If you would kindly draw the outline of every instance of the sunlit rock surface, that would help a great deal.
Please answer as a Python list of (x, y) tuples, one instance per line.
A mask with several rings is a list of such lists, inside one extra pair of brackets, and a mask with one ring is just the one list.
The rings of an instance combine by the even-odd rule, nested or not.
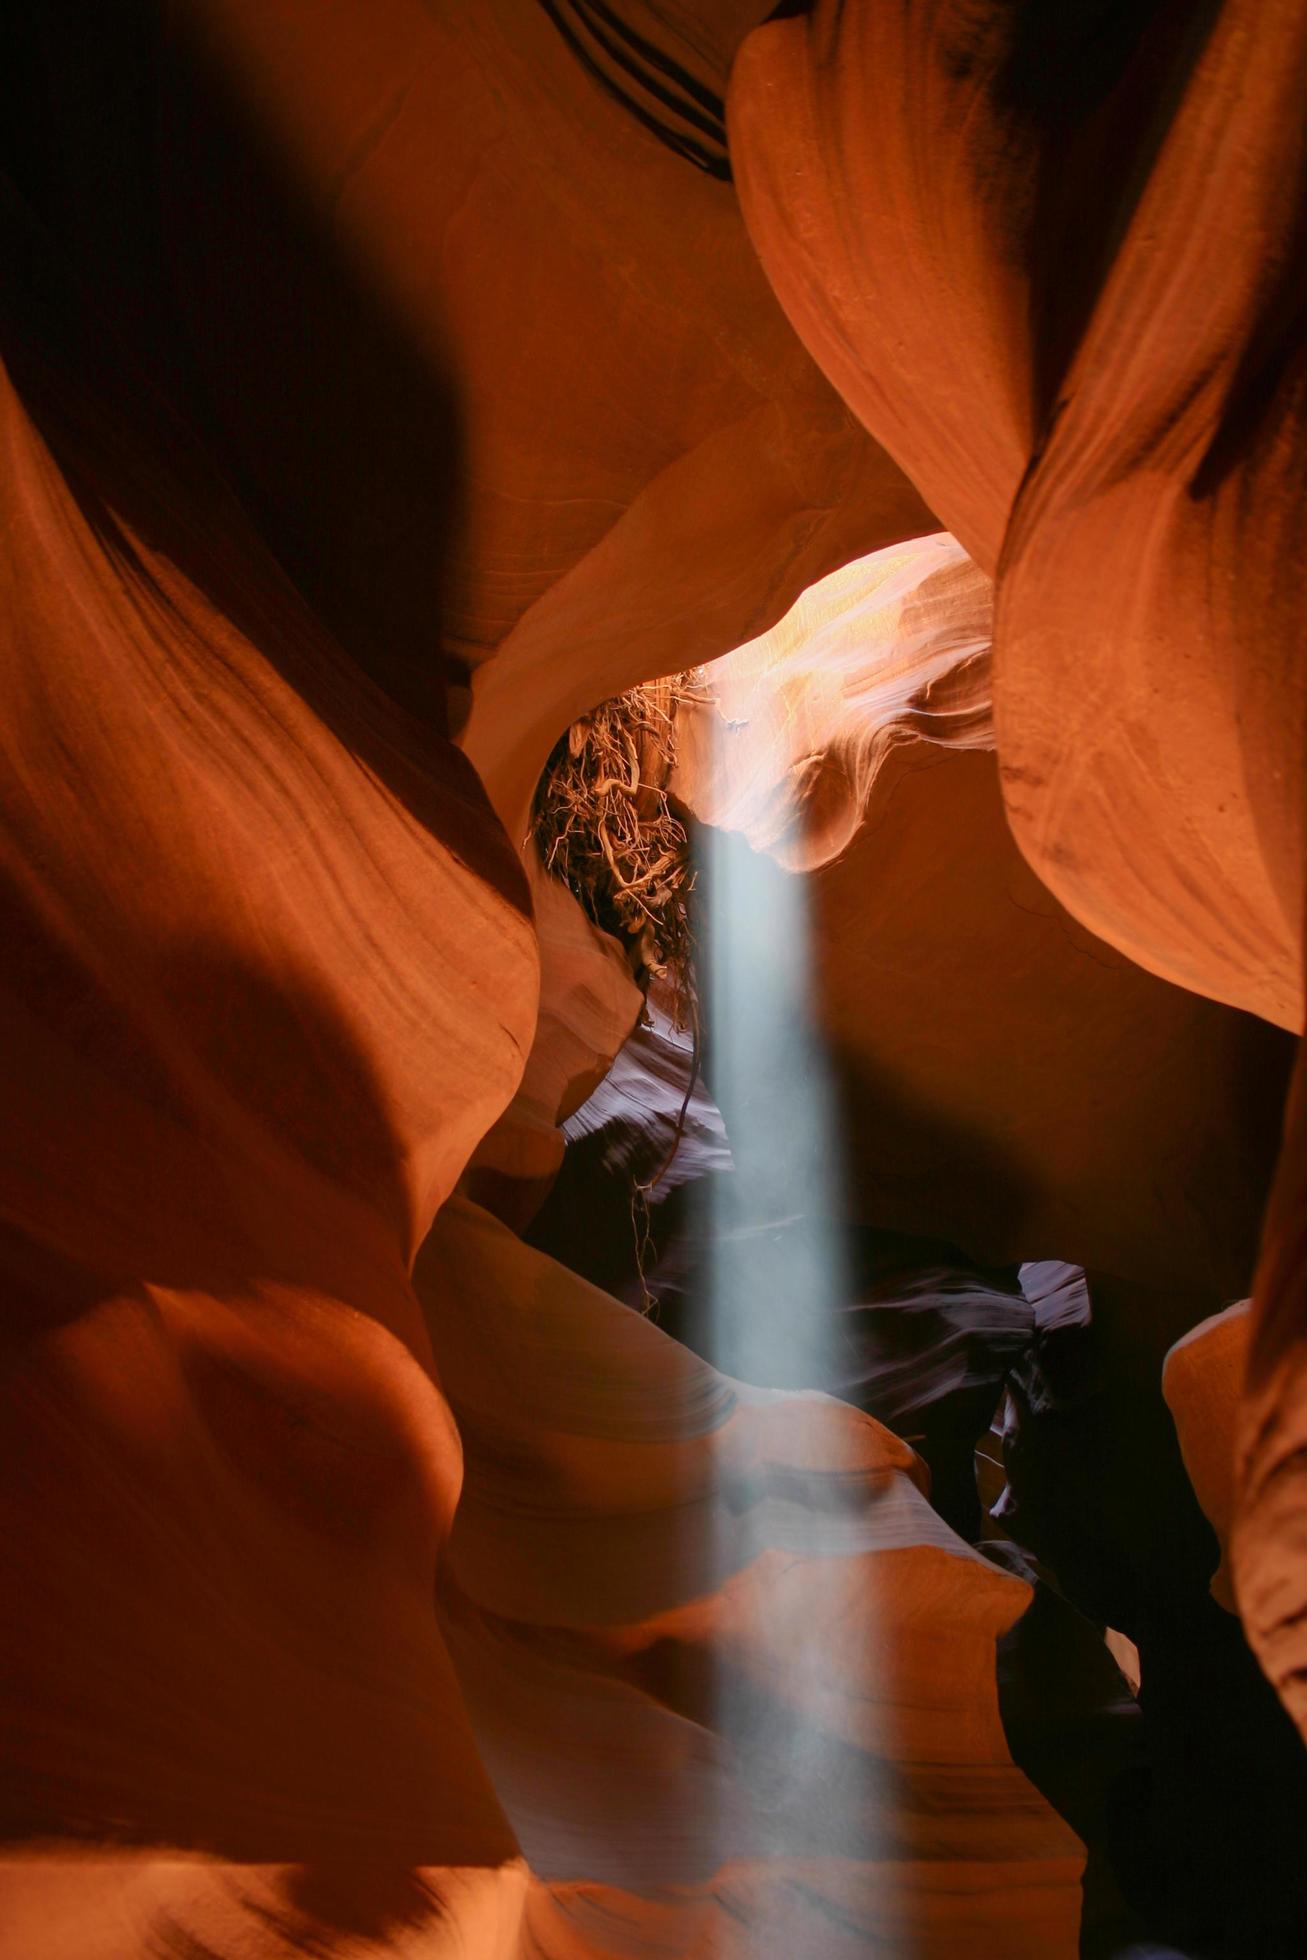
[[(997, 573), (994, 673), (996, 728), (1006, 807), (1026, 858), (1081, 922), (1154, 972), (1296, 1031), (1302, 1026), (1304, 671), (1301, 655), (1304, 491), (1301, 102), (1307, 79), (1307, 16), (1292, 0), (1101, 11), (951, 4), (926, 11), (820, 3), (809, 18), (770, 23), (749, 39), (733, 73), (731, 136), (743, 208), (771, 282), (813, 355), (979, 563)], [(1291, 1122), (1258, 1282), (1234, 1559), (1242, 1613), (1268, 1669), (1301, 1717), (1307, 1641), (1304, 1330), (1303, 1139)]]
[(390, 1924), (432, 1928), (449, 1907), (471, 1930), (502, 1922), (521, 1854), (482, 1762), (431, 1603), (432, 1574), (459, 1496), (461, 1450), (408, 1274), (413, 1255), (476, 1139), (514, 1090), (535, 1012), (536, 956), (521, 870), (464, 758), (388, 701), (323, 632), (189, 443), (112, 355), (28, 233), (10, 224), (5, 240), (5, 395), (4, 711), (5, 1011), (3, 1521), (8, 1576), (0, 1596), (5, 1755), (0, 1927), (5, 1954), (120, 1956), (182, 1946), (222, 1953), (304, 1950), (300, 1934), (377, 1944)]
[(770, 24), (748, 41), (731, 83), (733, 149), (745, 215), (775, 288), (817, 360), (979, 563), (999, 572), (995, 707), (1008, 811), (1029, 861), (1082, 921), (1155, 972), (1300, 1028), (1302, 664), (1294, 658), (1301, 587), (1301, 338), (1285, 283), (1300, 224), (1300, 186), (1282, 151), (1295, 141), (1307, 49), (1301, 8), (1236, 0), (1202, 15), (1168, 4), (1098, 21), (956, 1), (928, 12), (820, 4), (811, 18)]
[[(415, 1281), (464, 1446), (465, 1487), (440, 1586), (441, 1611), (485, 1756), (533, 1870), (553, 1891), (527, 1908), (545, 1952), (643, 1956), (655, 1931), (672, 1954), (855, 1956), (877, 1946), (935, 1957), (971, 1950), (1037, 1955), (1075, 1951), (1078, 1845), (1010, 1764), (998, 1719), (992, 1642), (1026, 1604), (1027, 1588), (978, 1561), (924, 1502), (912, 1452), (880, 1425), (827, 1398), (789, 1396), (728, 1382), (656, 1328), (526, 1246), (486, 1215), (460, 1203), (445, 1208), (418, 1261)], [(722, 1737), (723, 1705), (743, 1699), (747, 1714)]]
[[(3, 1281), (0, 1952), (17, 1960), (317, 1954), (551, 1960), (1071, 1954), (1077, 1946), (1079, 1845), (1009, 1759), (994, 1669), (1029, 1591), (970, 1555), (927, 1504), (904, 1442), (835, 1402), (740, 1386), (514, 1238), (558, 1166), (559, 1128), (616, 1051), (638, 1005), (621, 960), (557, 890), (530, 892), (518, 859), (535, 775), (565, 723), (613, 692), (733, 648), (765, 760), (698, 786), (707, 812), (766, 846), (761, 883), (808, 872), (817, 1013), (845, 1088), (857, 1226), (929, 1233), (939, 1258), (867, 1299), (839, 1389), (919, 1434), (959, 1519), (972, 1419), (1029, 1329), (1028, 1303), (976, 1261), (1081, 1258), (1111, 1324), (1012, 1435), (1013, 1511), (1084, 1608), (1138, 1639), (1153, 1762), (1123, 1822), (1139, 1895), (1177, 1943), (1296, 1960), (1297, 1740), (1209, 1588), (1223, 1526), (1227, 1370), (1210, 1424), (1178, 1393), (1175, 1443), (1157, 1385), (1173, 1337), (1246, 1285), (1286, 1046), (1235, 1007), (1296, 1030), (1301, 1004), (1301, 10), (1284, 0), (1094, 9), (826, 4), (748, 39), (731, 90), (738, 205), (717, 101), (760, 0), (586, 10), (636, 35), (637, 68), (584, 62), (552, 9), (516, 0), (50, 5), (3, 23), (3, 755), (5, 1126), (0, 1152)], [(1296, 1098), (1257, 1283), (1230, 1552), (1241, 1612), (1285, 1701), (1304, 1715), (1307, 1106)], [(658, 1170), (685, 1051), (642, 1029), (652, 1095), (634, 1130)], [(861, 560), (913, 537), (936, 582), (868, 600)], [(736, 1166), (796, 1128), (723, 1095)], [(690, 1099), (686, 1164), (731, 1176), (710, 1098)], [(788, 606), (827, 572), (853, 567), (768, 643)], [(894, 657), (862, 685), (867, 634)]]
[[(682, 1952), (753, 1952), (761, 1924), (833, 1956), (885, 1934), (939, 1956), (999, 1936), (1010, 1952), (1072, 1951), (1078, 1908), (1076, 1841), (1009, 1763), (996, 1716), (992, 1644), (1026, 1594), (969, 1559), (914, 1489), (911, 1451), (851, 1411), (814, 1443), (801, 1401), (739, 1393), (637, 1317), (531, 1253), (484, 1212), (447, 1209), (411, 1288), (411, 1258), (473, 1143), (519, 1080), (535, 1007), (536, 956), (520, 869), (464, 759), (387, 703), (326, 638), (152, 401), (104, 362), (90, 400), (57, 359), (82, 324), (19, 237), (13, 276), (46, 279), (40, 344), (9, 336), (28, 405), (6, 395), (8, 688), (5, 829), (11, 897), (5, 982), (15, 1128), (6, 1134), (5, 1544), (24, 1581), (4, 1589), (6, 1953), (114, 1957), (151, 1950), (641, 1954), (655, 1928)], [(806, 1701), (778, 1715), (775, 1747), (827, 1727), (868, 1765), (863, 1805), (791, 1803), (782, 1837), (749, 1821), (778, 1765), (712, 1762), (710, 1686), (725, 1669), (765, 1698), (783, 1689), (809, 1585), (801, 1559), (820, 1560), (834, 1601)]]
[[(38, 200), (113, 318), (196, 414), (268, 538), (350, 650), (412, 704), (437, 712), (445, 679), (477, 674), (464, 741), (516, 840), (538, 771), (561, 729), (600, 698), (725, 650), (772, 622), (812, 579), (866, 550), (930, 526), (921, 497), (854, 420), (790, 330), (747, 237), (732, 187), (665, 148), (594, 79), (544, 8), (518, 0), (388, 0), (323, 8), (300, 0), (198, 0), (181, 10), (141, 5), (125, 25), (60, 0), (22, 24), (14, 122), (21, 189)], [(766, 9), (729, 3), (631, 23), (721, 94), (735, 45)]]
[[(469, 764), (438, 734), (438, 699), (401, 707), (324, 631), (196, 440), (133, 363), (40, 231), (18, 212), (5, 242), (7, 699), (4, 786), (9, 1114), (1, 1172), (6, 1290), (3, 1535), (12, 1575), (0, 1607), (5, 1723), (0, 1949), (20, 1960), (134, 1960), (141, 1952), (402, 1954), (598, 1960), (652, 1949), (757, 1957), (759, 1938), (839, 1957), (877, 1938), (922, 1952), (1072, 1953), (1079, 1911), (1078, 1842), (1009, 1761), (997, 1716), (993, 1646), (1028, 1594), (968, 1555), (917, 1492), (911, 1452), (854, 1411), (814, 1435), (802, 1400), (735, 1390), (635, 1316), (542, 1261), (482, 1212), (447, 1210), (413, 1289), (412, 1258), (467, 1160), (521, 1083), (536, 1014), (539, 958), (521, 866)], [(763, 1710), (761, 1757), (714, 1762), (712, 1699), (723, 1681), (734, 1703)], [(779, 1770), (816, 1738), (841, 1777), (786, 1793)], [(528, 1098), (553, 1121), (579, 1090), (569, 1062)]]
[(672, 784), (701, 821), (743, 835), (752, 847), (794, 870), (814, 869), (840, 855), (864, 820), (880, 773), (896, 746), (916, 742), (963, 750), (993, 748), (990, 667), (992, 586), (952, 538), (935, 533), (860, 558), (810, 587), (772, 630), (711, 665), (701, 678), (702, 703), (690, 702), (678, 719), (679, 770)]
[[(988, 740), (987, 581), (938, 536), (881, 552), (818, 586), (774, 631), (703, 670), (703, 700), (681, 711), (676, 791), (696, 818), (738, 833), (717, 848), (746, 857), (761, 915), (785, 917), (784, 880), (805, 874), (813, 966), (810, 1012), (832, 1052), (848, 1161), (847, 1202), (856, 1221), (953, 1241), (984, 1264), (1055, 1255), (1159, 1285), (1207, 1287), (1209, 1311), (1246, 1284), (1276, 1147), (1290, 1042), (1249, 1017), (1157, 980), (1077, 923), (1029, 870), (1010, 837)], [(748, 1109), (723, 1105), (728, 1134), (763, 1150), (788, 1121), (759, 1076)], [(711, 914), (700, 904), (707, 964), (712, 958)], [(707, 1026), (705, 1064), (712, 1087), (712, 1025)]]

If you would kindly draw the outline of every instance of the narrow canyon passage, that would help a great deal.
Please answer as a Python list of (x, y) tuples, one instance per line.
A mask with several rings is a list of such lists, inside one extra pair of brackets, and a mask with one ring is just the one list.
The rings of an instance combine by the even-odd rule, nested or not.
[(1307, 4), (1296, 0), (454, 0), (43, 0), (0, 23), (0, 1021), (0, 1960), (1299, 1960), (1307, 1950), (1307, 1137), (1302, 1074)]
[[(938, 804), (948, 766), (964, 812), (982, 809), (969, 778), (988, 765), (983, 586), (957, 577), (966, 562), (933, 539), (876, 554), (807, 595), (772, 635), (703, 670), (683, 690), (662, 773), (682, 796), (699, 987), (692, 1028), (678, 1028), (671, 975), (654, 984), (649, 1012), (600, 1086), (566, 1123), (568, 1157), (527, 1237), (737, 1378), (807, 1392), (814, 1448), (839, 1399), (864, 1410), (913, 1447), (949, 1544), (1034, 1587), (1033, 1603), (999, 1641), (999, 1699), (1007, 1750), (1087, 1846), (1080, 1951), (1293, 1952), (1307, 1901), (1290, 1873), (1307, 1784), (1295, 1735), (1237, 1631), (1228, 1581), (1213, 1580), (1229, 1512), (1204, 1479), (1220, 1458), (1213, 1391), (1230, 1396), (1238, 1362), (1211, 1376), (1205, 1359), (1228, 1322), (1221, 1296), (1249, 1260), (1256, 1199), (1233, 1196), (1258, 1153), (1269, 1174), (1289, 1046), (1248, 1021), (1162, 985), (1028, 903), (1014, 852), (1005, 878), (980, 882), (995, 834), (950, 820), (932, 837), (910, 795), (919, 780)], [(816, 1564), (787, 1647), (794, 1680), (832, 1665)], [(1221, 1053), (1246, 1126), (1224, 1165), (1212, 1160), (1201, 1113)], [(1031, 1095), (1032, 1004), (1053, 990), (1079, 1038), (1046, 1033), (1049, 1080)], [(866, 1744), (862, 1786), (893, 1789), (905, 1732), (897, 1710)], [(890, 733), (912, 720), (910, 760), (929, 742), (957, 760), (904, 775)], [(824, 901), (825, 866), (857, 868), (865, 915), (851, 944), (848, 878)], [(832, 1039), (852, 979), (858, 984), (858, 1049)], [(933, 929), (906, 900), (935, 890), (949, 880)], [(792, 1787), (822, 1752), (790, 1737)], [(973, 928), (958, 948), (959, 890), (975, 885)], [(723, 1724), (756, 1722), (765, 1739), (770, 1717), (726, 1700)], [(874, 1593), (858, 1610), (869, 1646), (879, 1611)], [(846, 1813), (859, 1805), (847, 1766), (837, 1786)], [(572, 770), (592, 736), (583, 724), (567, 748)], [(1098, 1204), (1086, 1200), (1086, 1163), (1096, 1162)], [(919, 686), (923, 671), (934, 685), (932, 725)], [(905, 1008), (904, 966), (918, 976)]]

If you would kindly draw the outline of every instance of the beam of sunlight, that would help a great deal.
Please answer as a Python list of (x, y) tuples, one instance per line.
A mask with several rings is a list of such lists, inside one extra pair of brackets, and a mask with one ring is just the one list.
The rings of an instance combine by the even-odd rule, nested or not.
[[(735, 1172), (711, 1181), (708, 1290), (712, 1353), (719, 1368), (739, 1381), (774, 1390), (814, 1390), (835, 1379), (841, 1309), (849, 1297), (838, 1115), (833, 1080), (816, 1021), (807, 877), (786, 871), (734, 834), (708, 826), (701, 835), (710, 1086), (725, 1118)], [(848, 1555), (867, 1544), (865, 1518), (837, 1472), (849, 1435), (850, 1413), (823, 1395), (778, 1395), (774, 1413), (784, 1419), (784, 1438), (761, 1475), (742, 1478), (723, 1459), (722, 1559), (738, 1571), (742, 1552), (783, 1554), (785, 1575), (745, 1593), (740, 1647), (719, 1675), (715, 1719), (749, 1804), (748, 1849), (776, 1880), (760, 1894), (775, 1900), (749, 1929), (748, 1960), (822, 1960), (833, 1936), (820, 1911), (793, 1912), (783, 1903), (805, 1889), (800, 1861), (835, 1857), (858, 1876), (864, 1910), (884, 1848), (884, 1795), (869, 1727), (871, 1698), (856, 1692), (876, 1643), (867, 1604), (867, 1562)], [(850, 1706), (857, 1706), (857, 1736), (848, 1733)]]
[(708, 1275), (715, 1355), (725, 1371), (749, 1382), (788, 1388), (816, 1386), (830, 1379), (836, 1311), (848, 1295), (836, 1105), (827, 1059), (813, 1017), (811, 954), (806, 878), (783, 870), (736, 834), (710, 827), (703, 832), (707, 905), (708, 1024), (711, 1030), (712, 1089), (726, 1121), (736, 1176), (717, 1180)]

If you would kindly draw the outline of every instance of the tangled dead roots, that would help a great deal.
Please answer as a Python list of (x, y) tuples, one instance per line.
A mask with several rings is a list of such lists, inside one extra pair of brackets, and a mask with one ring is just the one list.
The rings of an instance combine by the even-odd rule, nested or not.
[(604, 703), (572, 726), (555, 748), (540, 779), (531, 830), (545, 868), (569, 887), (591, 920), (627, 944), (637, 980), (646, 992), (654, 981), (662, 982), (680, 1027), (692, 1026), (694, 1011), (693, 951), (688, 900), (695, 884), (687, 833), (666, 792), (676, 762), (676, 718), (681, 704), (699, 698), (698, 674), (690, 672), (639, 687)]

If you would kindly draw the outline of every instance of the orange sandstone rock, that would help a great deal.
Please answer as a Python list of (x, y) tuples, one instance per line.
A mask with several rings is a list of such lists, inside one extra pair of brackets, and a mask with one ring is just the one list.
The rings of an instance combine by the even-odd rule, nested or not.
[[(1307, 17), (1292, 0), (1120, 10), (1086, 28), (1077, 11), (961, 5), (894, 11), (864, 1), (765, 26), (744, 45), (730, 93), (733, 146), (745, 218), (778, 294), (814, 356), (980, 564), (996, 573), (994, 718), (1006, 808), (1023, 854), (1076, 919), (1153, 972), (1297, 1032), (1303, 1017), (1303, 522), (1305, 490), (1302, 98), (1307, 79)], [(1303, 1135), (1292, 1114), (1259, 1269), (1234, 1536), (1236, 1585), (1248, 1634), (1286, 1699), (1305, 1722), (1307, 1487), (1304, 1477)]]
[(1229, 1611), (1235, 1610), (1227, 1558), (1235, 1498), (1236, 1437), (1237, 1414), (1246, 1370), (1250, 1323), (1250, 1301), (1240, 1301), (1192, 1329), (1167, 1352), (1161, 1385), (1176, 1425), (1186, 1469), (1205, 1515), (1216, 1533), (1221, 1552), (1220, 1565), (1212, 1581), (1212, 1595)]
[[(1020, 857), (1004, 818), (990, 716), (988, 583), (948, 539), (934, 537), (886, 549), (818, 584), (776, 628), (704, 670), (705, 701), (682, 712), (676, 791), (693, 812), (776, 862), (751, 869), (756, 904), (790, 917), (779, 882), (805, 874), (804, 914), (812, 940), (812, 1005), (839, 1076), (851, 1199), (860, 1221), (953, 1240), (985, 1264), (1053, 1253), (1166, 1290), (1191, 1287), (1215, 1304), (1247, 1280), (1274, 1153), (1289, 1043), (1251, 1018), (1157, 980), (1073, 920)], [(784, 1125), (784, 1111), (772, 1111), (763, 1129)]]

